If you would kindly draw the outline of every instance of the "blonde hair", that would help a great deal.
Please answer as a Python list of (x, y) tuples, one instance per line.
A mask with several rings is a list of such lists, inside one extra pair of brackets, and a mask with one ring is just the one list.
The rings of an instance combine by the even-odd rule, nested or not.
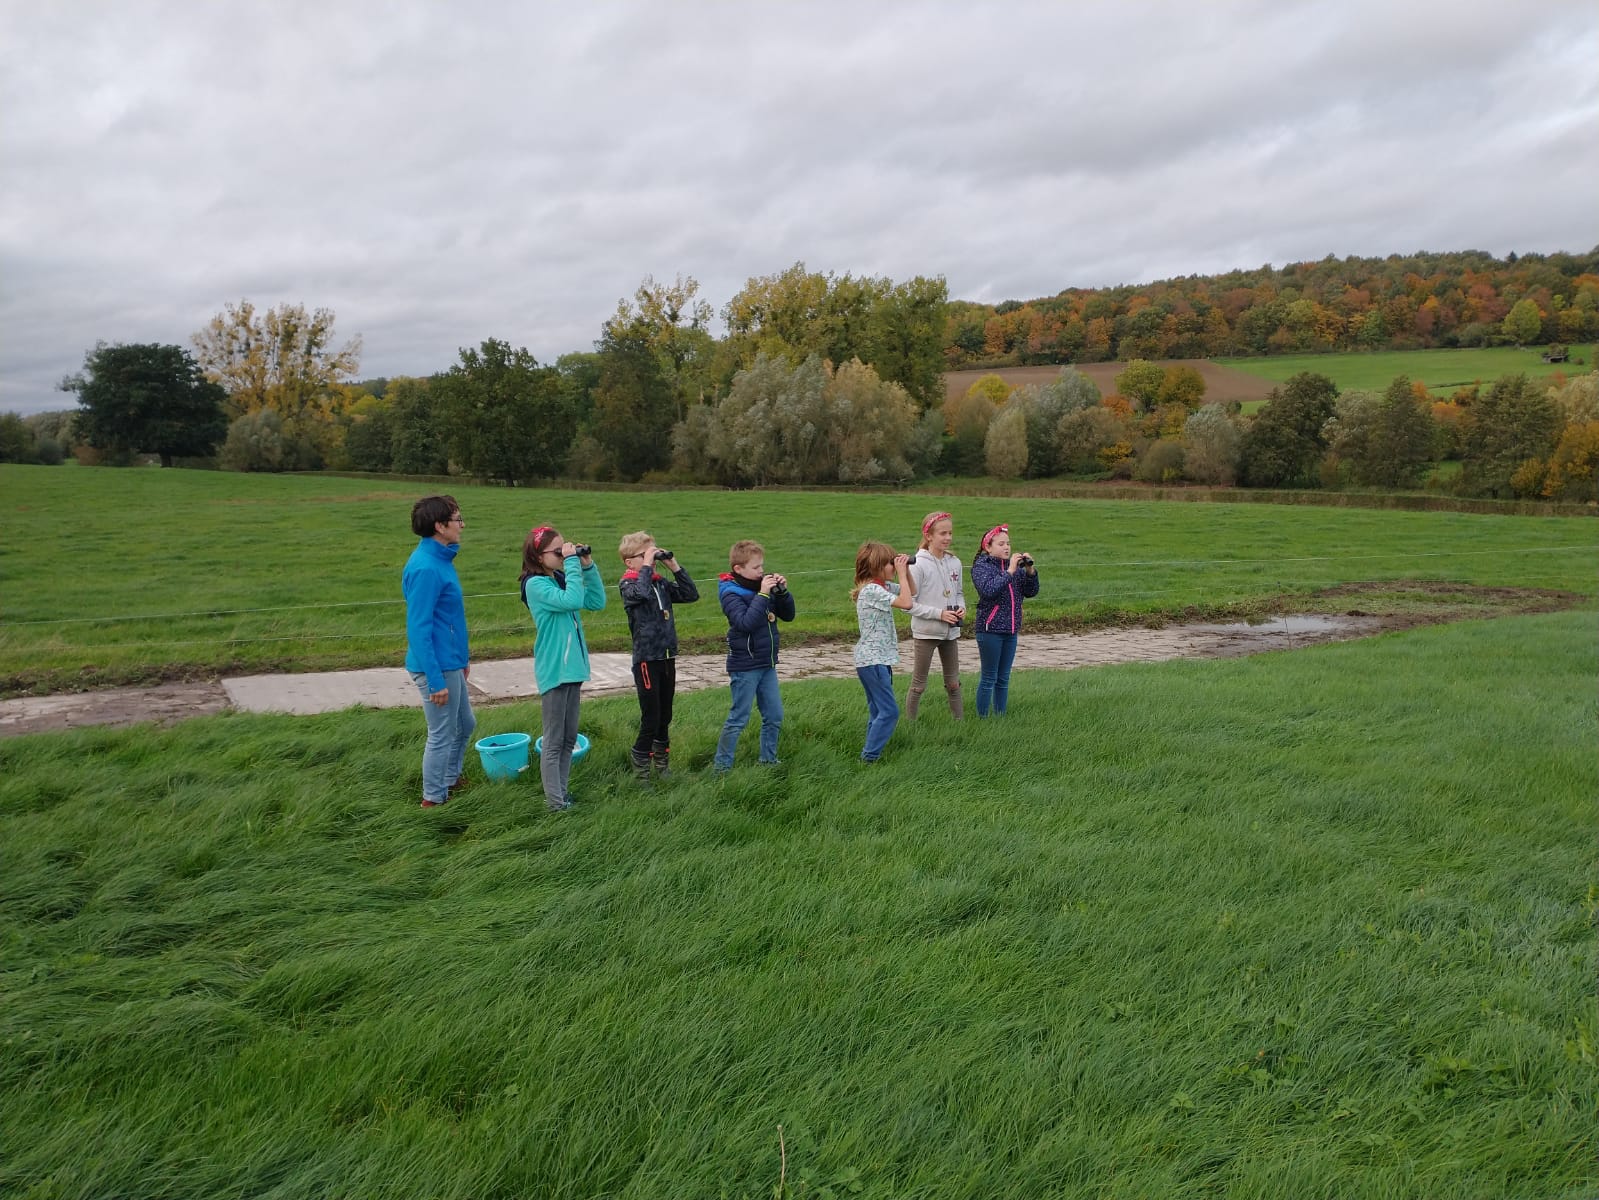
[(752, 540), (742, 540), (733, 544), (729, 552), (729, 558), (730, 568), (744, 565), (757, 557), (764, 557), (764, 550), (760, 543)]
[(655, 539), (647, 532), (641, 530), (624, 535), (620, 540), (619, 547), (619, 554), (624, 562), (630, 557), (640, 553), (644, 547)]
[(928, 548), (934, 528), (939, 521), (946, 520), (950, 521), (953, 529), (953, 521), (951, 513), (940, 511), (927, 513), (922, 522), (922, 532), (920, 544), (920, 548)]
[(855, 585), (849, 594), (852, 601), (857, 599), (862, 588), (868, 583), (882, 581), (884, 568), (893, 564), (896, 554), (892, 547), (884, 543), (869, 540), (860, 546), (857, 553), (855, 567)]

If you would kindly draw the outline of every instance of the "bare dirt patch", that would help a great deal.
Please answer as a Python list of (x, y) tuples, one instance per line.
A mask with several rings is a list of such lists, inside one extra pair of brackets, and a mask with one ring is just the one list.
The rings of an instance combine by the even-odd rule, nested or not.
[[(1205, 360), (1159, 360), (1160, 367), (1187, 366), (1199, 371), (1206, 384), (1205, 401), (1249, 401), (1266, 399), (1274, 385), (1271, 381)], [(994, 370), (971, 370), (945, 373), (946, 398), (963, 395), (977, 379), (990, 374), (997, 375), (1013, 386), (1051, 383), (1063, 369), (1060, 365), (999, 368)], [(1114, 378), (1128, 366), (1123, 361), (1073, 365), (1076, 369), (1093, 380), (1103, 396), (1114, 393)]]

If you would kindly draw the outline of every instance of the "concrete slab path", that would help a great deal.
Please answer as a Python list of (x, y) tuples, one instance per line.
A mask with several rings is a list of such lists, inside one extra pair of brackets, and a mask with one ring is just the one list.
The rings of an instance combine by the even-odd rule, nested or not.
[[(375, 708), (420, 707), (421, 697), (403, 668), (377, 668), (336, 672), (242, 676), (211, 682), (186, 683), (0, 700), (0, 737), (86, 726), (161, 723), (226, 711), (307, 715), (360, 706)], [(1252, 625), (1193, 624), (1157, 628), (1115, 628), (1079, 633), (1024, 633), (1018, 648), (1015, 669), (1067, 669), (1121, 663), (1238, 656), (1366, 636), (1388, 625), (1378, 617), (1294, 615)], [(538, 694), (531, 657), (474, 663), (469, 680), (475, 707), (527, 699)], [(850, 642), (784, 648), (778, 670), (781, 680), (855, 676)], [(587, 697), (632, 693), (631, 655), (598, 653), (591, 656), (591, 681), (584, 686)], [(688, 655), (678, 659), (678, 691), (685, 692), (727, 685), (723, 655)], [(961, 653), (964, 669), (977, 670), (976, 647), (968, 642)], [(909, 649), (904, 646), (899, 674), (908, 673)]]

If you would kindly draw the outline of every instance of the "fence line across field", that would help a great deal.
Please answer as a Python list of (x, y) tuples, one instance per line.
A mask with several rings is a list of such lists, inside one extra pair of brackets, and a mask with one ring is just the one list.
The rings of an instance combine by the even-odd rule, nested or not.
[[(1596, 554), (1598, 546), (1557, 546), (1496, 550), (1426, 551), (1399, 551), (1362, 555), (1331, 555), (1258, 558), (1101, 561), (1072, 559), (1070, 569), (1234, 566), (1253, 567), (1291, 563), (1371, 561), (1398, 558), (1407, 560), (1558, 553)], [(357, 601), (328, 602), (229, 609), (211, 609), (164, 613), (0, 621), (0, 629), (53, 625), (117, 623), (256, 615), (267, 613), (404, 605), (403, 597)], [(813, 568), (785, 574), (793, 580), (852, 573), (853, 567)], [(517, 591), (466, 594), (465, 600), (520, 598)], [(1106, 595), (1162, 594), (1161, 593), (1104, 593)], [(296, 639), (265, 639), (261, 640), (312, 640), (308, 637)], [(138, 643), (143, 644), (189, 644), (193, 643)]]

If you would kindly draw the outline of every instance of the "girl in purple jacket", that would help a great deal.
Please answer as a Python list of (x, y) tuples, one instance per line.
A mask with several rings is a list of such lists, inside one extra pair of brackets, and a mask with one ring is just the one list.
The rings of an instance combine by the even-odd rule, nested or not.
[(969, 572), (978, 597), (975, 631), (980, 660), (980, 672), (976, 703), (979, 719), (987, 716), (991, 707), (996, 715), (1006, 712), (1009, 680), (1022, 621), (1023, 598), (1038, 595), (1039, 583), (1036, 567), (1030, 554), (1012, 553), (1007, 524), (992, 527), (983, 537)]

